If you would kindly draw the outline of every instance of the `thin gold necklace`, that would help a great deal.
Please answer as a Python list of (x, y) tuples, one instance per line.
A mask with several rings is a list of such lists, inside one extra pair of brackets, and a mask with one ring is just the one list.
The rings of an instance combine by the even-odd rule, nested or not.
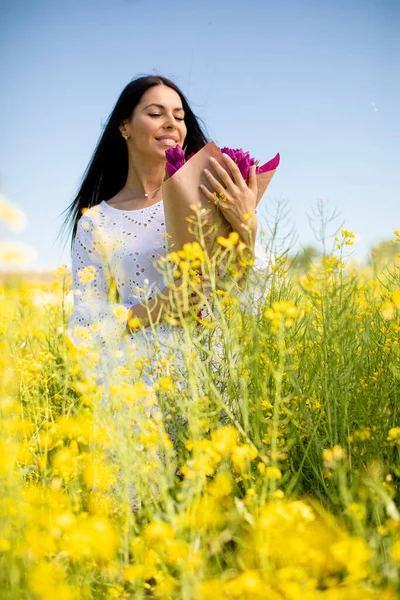
[[(159, 190), (162, 186), (163, 184), (160, 185), (160, 186), (151, 192), (151, 194), (153, 194)], [(134, 190), (128, 186), (126, 184), (127, 189), (133, 192), (134, 192)], [(145, 198), (148, 198), (149, 194), (144, 191), (144, 194)]]

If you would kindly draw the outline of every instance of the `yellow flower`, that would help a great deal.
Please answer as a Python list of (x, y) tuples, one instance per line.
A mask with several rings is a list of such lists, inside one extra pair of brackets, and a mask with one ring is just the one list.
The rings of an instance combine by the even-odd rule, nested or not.
[(239, 234), (236, 232), (231, 232), (227, 238), (220, 236), (217, 237), (217, 243), (227, 249), (231, 249), (236, 246), (239, 240)]
[(161, 391), (173, 391), (174, 387), (173, 383), (170, 376), (164, 376), (159, 378), (158, 383), (158, 389)]
[(0, 439), (0, 476), (7, 476), (11, 474), (15, 468), (18, 448), (17, 444), (13, 442)]
[(294, 317), (296, 317), (298, 313), (298, 309), (292, 302), (288, 301), (277, 301), (272, 303), (272, 308), (267, 308), (264, 312), (264, 317), (271, 321), (271, 329), (274, 334), (279, 330), (280, 323), (284, 320), (285, 327), (288, 328), (292, 327), (294, 324)]
[(393, 303), (389, 300), (386, 300), (382, 305), (382, 310), (381, 308), (382, 315), (385, 320), (392, 320), (395, 315), (395, 307)]
[(265, 598), (265, 585), (258, 571), (246, 571), (237, 577), (228, 581), (225, 588), (228, 593), (228, 597), (239, 598)]
[(94, 277), (96, 273), (96, 269), (93, 265), (89, 265), (91, 266), (84, 267), (79, 270), (78, 273), (79, 282), (82, 284), (88, 283), (94, 280)]
[[(175, 258), (175, 254), (182, 259), (190, 261), (200, 261), (200, 262), (204, 260), (204, 252), (202, 247), (199, 242), (196, 241), (191, 243), (189, 242), (184, 244), (181, 250), (180, 249), (177, 253), (172, 253), (168, 256)], [(177, 262), (174, 259), (173, 262)]]
[(128, 309), (124, 306), (121, 305), (113, 307), (113, 313), (117, 320), (120, 324), (124, 324), (127, 322), (128, 314)]
[(193, 448), (195, 451), (194, 457), (188, 461), (186, 465), (181, 470), (184, 475), (189, 479), (195, 479), (197, 473), (199, 473), (206, 476), (214, 473), (216, 465), (220, 462), (222, 457), (208, 440), (204, 439), (194, 443), (190, 442), (185, 445), (189, 449)]
[(20, 446), (19, 447), (17, 453), (17, 459), (20, 464), (25, 465), (29, 465), (33, 464), (34, 460), (34, 454), (31, 447), (27, 444), (26, 443)]
[(224, 523), (226, 516), (222, 511), (221, 500), (212, 496), (206, 495), (195, 501), (189, 506), (186, 512), (180, 515), (177, 519), (178, 524), (190, 529), (197, 531), (220, 526)]
[(160, 542), (164, 542), (167, 540), (171, 540), (175, 538), (175, 534), (174, 530), (171, 525), (167, 523), (159, 521), (161, 522), (153, 522), (148, 524), (145, 528), (143, 534), (144, 538), (151, 544), (156, 544)]
[(391, 293), (391, 299), (396, 308), (400, 308), (400, 290), (398, 290)]
[(113, 559), (118, 547), (118, 539), (115, 531), (111, 523), (107, 517), (102, 515), (95, 515), (83, 520), (77, 522), (75, 527), (68, 531), (63, 537), (61, 542), (62, 549), (66, 551), (72, 560), (77, 561), (85, 560), (91, 558), (101, 563), (107, 562)]
[(289, 565), (303, 567), (311, 577), (328, 572), (331, 568), (332, 558), (329, 552), (330, 546), (340, 540), (339, 533), (329, 525), (315, 515), (312, 508), (303, 502), (299, 501), (282, 501), (277, 498), (271, 502), (261, 507), (255, 524), (248, 542), (254, 553), (258, 553), (261, 561), (269, 564), (273, 572), (274, 568)]
[(142, 320), (138, 317), (130, 317), (128, 321), (128, 325), (130, 329), (135, 330), (141, 328), (142, 322)]
[(146, 569), (144, 565), (140, 564), (133, 564), (135, 565), (130, 565), (124, 568), (123, 576), (126, 581), (135, 582), (135, 581), (143, 579)]
[(6, 539), (2, 537), (0, 539), (0, 552), (5, 552), (9, 550), (10, 550), (11, 546), (10, 542)]
[(357, 538), (350, 538), (331, 545), (331, 551), (334, 558), (337, 563), (348, 571), (351, 578), (357, 580), (362, 580), (368, 576), (368, 563), (371, 557), (371, 552), (364, 540)]
[(393, 444), (400, 444), (400, 427), (394, 427), (390, 429), (389, 428), (387, 440)]
[(100, 490), (110, 490), (115, 482), (116, 475), (116, 471), (115, 467), (108, 465), (104, 461), (102, 461), (100, 456), (96, 457), (90, 456), (89, 461), (83, 471), (82, 475), (86, 484), (89, 489), (95, 487)]
[(400, 539), (393, 544), (393, 545), (391, 549), (391, 554), (394, 561), (400, 564)]
[(342, 229), (341, 232), (342, 237), (347, 238), (353, 239), (355, 238), (355, 234), (352, 232), (348, 230), (344, 229)]
[(229, 596), (225, 592), (226, 582), (221, 579), (217, 579), (213, 579), (205, 580), (198, 584), (196, 599), (200, 600), (228, 600)]
[(278, 480), (282, 478), (282, 474), (279, 468), (275, 467), (267, 467), (266, 470), (266, 477), (269, 479), (278, 479)]
[(180, 262), (180, 258), (177, 252), (172, 252), (168, 254), (166, 258), (174, 263), (178, 263)]
[(190, 548), (186, 542), (179, 540), (175, 540), (170, 538), (166, 538), (163, 550), (163, 554), (168, 565), (169, 564), (177, 564), (182, 561), (185, 561), (185, 567), (190, 552)]
[[(54, 436), (58, 438), (76, 439), (79, 443), (88, 444), (93, 438), (93, 433), (94, 423), (92, 415), (89, 413), (76, 415), (62, 415), (56, 422), (54, 430)], [(78, 381), (74, 386), (74, 390), (81, 394), (93, 393), (96, 391), (95, 382), (91, 381), (87, 381), (81, 384)]]
[(256, 449), (247, 444), (243, 444), (233, 447), (231, 455), (231, 459), (233, 464), (237, 469), (241, 471), (245, 470), (248, 466), (250, 461), (255, 459), (258, 454)]
[(272, 493), (272, 498), (281, 500), (283, 499), (285, 495), (283, 491), (279, 489)]
[(88, 499), (88, 509), (89, 513), (96, 515), (110, 515), (115, 508), (115, 499), (110, 495), (98, 490), (95, 490), (90, 492)]
[(226, 473), (218, 473), (215, 477), (213, 481), (209, 483), (208, 487), (208, 491), (210, 495), (216, 498), (221, 498), (229, 495), (232, 491), (232, 479), (229, 473), (225, 472)]
[(63, 530), (65, 531), (76, 525), (76, 518), (75, 516), (72, 512), (68, 511), (64, 511), (66, 512), (61, 512), (61, 513), (54, 517), (54, 523), (58, 526)]
[(70, 586), (65, 583), (65, 574), (61, 566), (51, 563), (40, 563), (32, 569), (29, 575), (29, 584), (30, 590), (36, 594), (42, 600), (54, 600), (55, 597), (59, 600), (78, 600), (79, 596), (77, 592)]
[(58, 279), (62, 280), (63, 279), (68, 275), (70, 275), (69, 269), (67, 265), (62, 265), (53, 271), (52, 275), (54, 279)]
[(211, 441), (215, 449), (223, 456), (227, 456), (232, 450), (236, 445), (239, 439), (239, 432), (232, 425), (228, 425), (219, 428), (211, 432)]
[(322, 456), (326, 466), (329, 468), (333, 468), (338, 463), (343, 461), (346, 457), (346, 450), (339, 445), (335, 445), (332, 449), (326, 449), (323, 451)]
[(351, 515), (356, 519), (360, 521), (362, 521), (365, 516), (365, 514), (366, 510), (364, 505), (359, 503), (353, 502), (347, 506), (346, 512)]
[(84, 326), (77, 326), (73, 328), (73, 333), (74, 337), (79, 341), (77, 342), (83, 342), (87, 344), (92, 344), (93, 341), (91, 332), (89, 328)]

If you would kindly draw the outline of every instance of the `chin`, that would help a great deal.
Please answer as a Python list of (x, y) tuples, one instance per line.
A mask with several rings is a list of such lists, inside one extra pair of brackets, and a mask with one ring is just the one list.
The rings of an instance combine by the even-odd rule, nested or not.
[(156, 158), (159, 160), (163, 160), (165, 163), (167, 160), (166, 155), (164, 151), (163, 153), (157, 152), (157, 154)]

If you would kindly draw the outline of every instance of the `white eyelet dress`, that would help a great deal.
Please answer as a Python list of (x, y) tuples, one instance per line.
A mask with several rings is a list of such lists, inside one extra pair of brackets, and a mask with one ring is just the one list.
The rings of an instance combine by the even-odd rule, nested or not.
[[(144, 336), (140, 332), (130, 335), (126, 335), (127, 315), (130, 307), (153, 297), (165, 287), (164, 276), (155, 266), (155, 261), (166, 253), (167, 242), (163, 204), (162, 200), (151, 206), (136, 210), (122, 210), (114, 208), (104, 201), (86, 211), (79, 221), (72, 251), (72, 262), (74, 309), (69, 321), (68, 327), (70, 339), (75, 346), (94, 345), (100, 348), (108, 366), (124, 363), (124, 348), (127, 344), (138, 343), (138, 356), (146, 338), (148, 346), (151, 335), (150, 331)], [(166, 324), (159, 324), (156, 331), (160, 337), (167, 337), (171, 331), (171, 327)], [(109, 294), (114, 281), (121, 303), (111, 302)]]

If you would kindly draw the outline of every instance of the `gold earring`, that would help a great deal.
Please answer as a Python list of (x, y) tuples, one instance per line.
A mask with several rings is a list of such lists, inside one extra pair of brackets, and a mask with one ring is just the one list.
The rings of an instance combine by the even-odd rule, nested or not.
[(126, 142), (129, 138), (128, 134), (124, 133), (126, 134), (123, 134), (122, 136), (125, 140)]

